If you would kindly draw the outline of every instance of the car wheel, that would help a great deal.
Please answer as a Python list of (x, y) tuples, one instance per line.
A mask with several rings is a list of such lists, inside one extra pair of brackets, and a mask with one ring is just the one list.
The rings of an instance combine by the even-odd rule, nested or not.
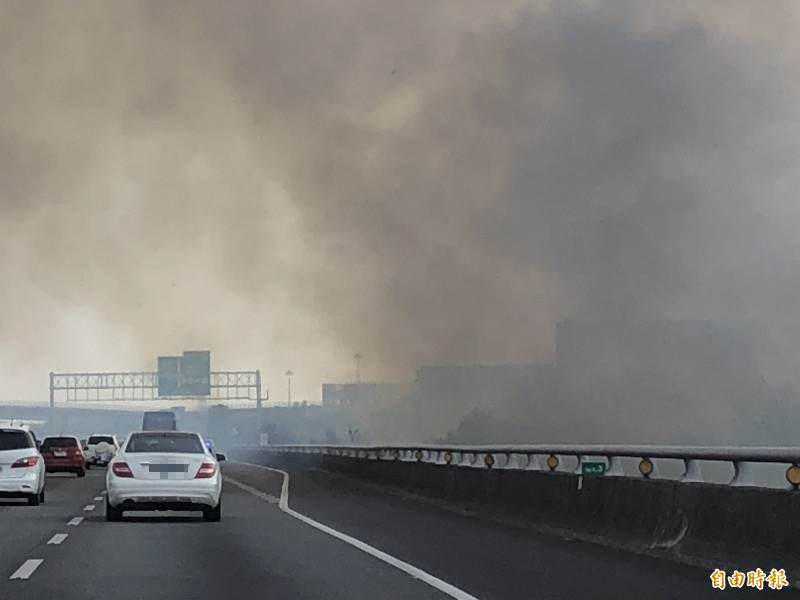
[(205, 508), (203, 512), (203, 517), (206, 522), (219, 522), (221, 519), (221, 497), (217, 505), (212, 508)]
[(39, 495), (39, 499), (41, 504), (45, 503), (45, 491), (44, 487), (43, 487)]
[(77, 471), (77, 477), (80, 478), (85, 477), (86, 473), (86, 472), (85, 468), (82, 468)]
[(28, 501), (28, 505), (33, 506), (39, 506), (40, 504), (40, 494), (33, 494), (28, 496), (27, 501)]
[(113, 507), (109, 502), (108, 497), (106, 497), (106, 520), (110, 522), (118, 522), (122, 520), (123, 512), (119, 507)]
[(91, 466), (91, 464), (87, 462), (85, 466), (86, 470), (90, 470)]

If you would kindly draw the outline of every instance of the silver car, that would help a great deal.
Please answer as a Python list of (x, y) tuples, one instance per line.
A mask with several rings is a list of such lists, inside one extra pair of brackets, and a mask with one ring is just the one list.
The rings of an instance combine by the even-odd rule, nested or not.
[(218, 462), (226, 460), (224, 455), (210, 453), (200, 434), (169, 431), (158, 432), (150, 431), (132, 433), (128, 437), (124, 446), (110, 462), (106, 477), (106, 520), (111, 521), (121, 521), (124, 511), (202, 511), (205, 521), (219, 521), (221, 517), (221, 500), (222, 478)]

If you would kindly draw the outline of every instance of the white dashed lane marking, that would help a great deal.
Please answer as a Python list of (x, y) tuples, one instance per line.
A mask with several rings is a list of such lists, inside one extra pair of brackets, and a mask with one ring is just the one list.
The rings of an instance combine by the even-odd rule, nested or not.
[(95, 501), (100, 501), (102, 500), (102, 496), (97, 496), (92, 499)]
[(58, 533), (60, 534), (56, 534), (46, 543), (49, 545), (60, 545), (68, 536), (68, 534), (62, 533)]
[(27, 580), (39, 566), (43, 563), (43, 559), (28, 559), (8, 578), (12, 580), (19, 579)]
[(83, 510), (86, 511), (92, 511), (95, 509), (95, 505), (86, 505)]
[(67, 524), (69, 526), (76, 526), (80, 524), (83, 520), (83, 517), (74, 517), (74, 518), (70, 520)]

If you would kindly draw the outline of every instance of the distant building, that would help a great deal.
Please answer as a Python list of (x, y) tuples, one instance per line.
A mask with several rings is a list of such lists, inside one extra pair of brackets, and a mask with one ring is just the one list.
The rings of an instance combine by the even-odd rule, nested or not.
[(410, 387), (406, 384), (388, 383), (354, 383), (340, 384), (328, 383), (322, 385), (322, 405), (328, 407), (342, 407), (365, 408), (390, 405), (394, 403), (400, 403)]
[(508, 365), (433, 365), (421, 367), (418, 371), (412, 396), (418, 429), (432, 436), (440, 436), (458, 425), (466, 415), (474, 411), (483, 411), (497, 418), (517, 421), (530, 419), (540, 407), (549, 403), (556, 404), (560, 388), (558, 374), (554, 366), (534, 364)]
[(557, 387), (556, 369), (550, 365), (525, 364), (513, 365), (434, 365), (421, 367), (417, 372), (416, 387), (420, 396), (429, 402), (445, 404), (451, 408), (481, 408), (492, 409), (522, 402), (538, 393), (554, 391)]

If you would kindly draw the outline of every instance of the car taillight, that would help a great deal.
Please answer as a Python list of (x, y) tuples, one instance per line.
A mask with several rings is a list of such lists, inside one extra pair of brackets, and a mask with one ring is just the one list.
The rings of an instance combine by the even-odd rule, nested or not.
[(22, 468), (33, 467), (38, 464), (39, 456), (31, 456), (29, 457), (22, 458), (14, 462), (11, 466), (13, 468)]
[(112, 465), (112, 473), (118, 477), (125, 478), (133, 478), (133, 474), (128, 464), (124, 462), (117, 462)]
[(215, 475), (217, 471), (217, 467), (216, 463), (212, 462), (203, 462), (198, 471), (195, 478), (211, 478)]

